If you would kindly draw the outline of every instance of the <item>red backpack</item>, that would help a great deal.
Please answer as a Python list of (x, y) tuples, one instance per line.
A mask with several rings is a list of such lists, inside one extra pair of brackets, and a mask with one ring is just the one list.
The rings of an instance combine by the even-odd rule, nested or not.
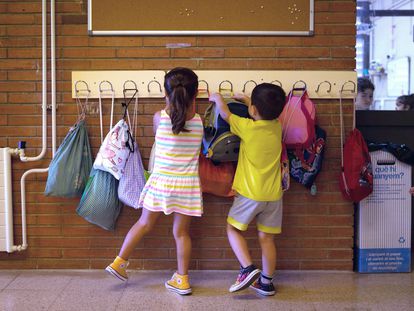
[(343, 150), (343, 158), (341, 175), (340, 180), (340, 189), (345, 198), (354, 202), (359, 202), (373, 192), (373, 180), (371, 158), (369, 154), (367, 146), (359, 130), (355, 128), (350, 133), (346, 140)]
[(354, 202), (359, 202), (373, 192), (373, 179), (371, 159), (367, 145), (360, 131), (355, 128), (355, 118), (353, 128), (343, 145), (343, 127), (342, 100), (340, 97), (340, 110), (341, 132), (341, 173), (339, 181), (340, 183), (340, 190), (345, 198)]

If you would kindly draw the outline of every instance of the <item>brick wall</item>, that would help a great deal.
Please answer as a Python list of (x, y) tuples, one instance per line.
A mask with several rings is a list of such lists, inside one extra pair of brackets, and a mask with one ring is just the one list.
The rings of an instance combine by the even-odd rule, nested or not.
[[(315, 37), (221, 37), (217, 36), (155, 37), (87, 37), (87, 0), (57, 0), (56, 4), (57, 103), (58, 145), (75, 120), (77, 111), (75, 102), (71, 97), (71, 72), (75, 70), (120, 70), (169, 69), (175, 66), (184, 66), (199, 70), (205, 69), (288, 70), (353, 70), (355, 66), (355, 1), (315, 1)], [(322, 172), (317, 180), (318, 194), (312, 197), (306, 189), (294, 183), (284, 198), (283, 232), (277, 239), (279, 269), (329, 269), (352, 270), (353, 250), (353, 206), (342, 199), (338, 189), (338, 178), (340, 159), (338, 100), (316, 100), (318, 121), (328, 134), (328, 146)], [(129, 207), (123, 207), (115, 232), (108, 232), (90, 224), (75, 214), (78, 200), (52, 198), (43, 196), (46, 174), (31, 174), (26, 181), (28, 250), (18, 253), (0, 253), (0, 268), (77, 268), (81, 269), (102, 268), (117, 254), (126, 233), (141, 213)], [(27, 141), (27, 155), (34, 156), (41, 151), (41, 1), (1, 1), (0, 7), (0, 146), (16, 147), (19, 140)], [(191, 266), (195, 269), (236, 269), (238, 264), (228, 244), (225, 229), (225, 219), (231, 200), (205, 195), (205, 215), (200, 219), (194, 219), (192, 223), (193, 251)], [(131, 269), (163, 269), (175, 267), (175, 247), (172, 235), (171, 217), (162, 217), (155, 229), (137, 248), (132, 258)], [(15, 158), (13, 162), (13, 192), (15, 243), (21, 244), (20, 178), (27, 169), (47, 167), (51, 157), (50, 140), (47, 158), (34, 163), (22, 163)], [(165, 105), (158, 99), (141, 99), (139, 111), (139, 144), (146, 164), (153, 139), (151, 125), (153, 113)], [(90, 136), (94, 154), (99, 146), (99, 120), (93, 115), (87, 117)], [(247, 233), (253, 256), (258, 263), (260, 256), (254, 225)], [(191, 47), (180, 49), (166, 49), (166, 43), (190, 42)], [(351, 124), (352, 105), (346, 101), (345, 110), (347, 127)], [(208, 102), (201, 100), (198, 104), (198, 112), (203, 112)], [(108, 122), (109, 107), (107, 102), (104, 108), (106, 125)]]

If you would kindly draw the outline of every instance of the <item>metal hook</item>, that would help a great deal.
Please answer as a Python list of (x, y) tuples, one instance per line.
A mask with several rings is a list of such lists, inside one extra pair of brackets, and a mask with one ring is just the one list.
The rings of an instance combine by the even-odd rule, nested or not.
[[(306, 90), (307, 86), (305, 82), (303, 80), (300, 80), (296, 81), (293, 85), (292, 89), (295, 90), (302, 91)], [(304, 85), (304, 87), (300, 88), (296, 87), (296, 83), (297, 84), (299, 83), (303, 83)]]
[(161, 82), (159, 82), (156, 80), (152, 80), (148, 82), (147, 87), (148, 93), (151, 93), (150, 89), (150, 85), (153, 83), (154, 83), (158, 84), (160, 93), (162, 93), (162, 87), (160, 83)]
[(242, 92), (245, 93), (246, 89), (246, 85), (251, 82), (252, 84), (253, 82), (256, 87), (257, 85), (257, 83), (253, 80), (249, 80), (245, 82), (243, 88)]
[[(133, 99), (137, 96), (138, 92), (137, 84), (133, 81), (132, 80), (128, 80), (124, 82), (123, 87), (123, 94), (125, 102), (123, 102), (121, 103), (124, 108), (124, 114), (123, 118), (125, 119), (127, 115), (127, 110), (129, 105)], [(134, 92), (130, 99), (127, 102), (126, 94), (128, 91), (132, 91)], [(126, 88), (127, 83), (132, 83), (134, 86), (134, 88)]]
[(274, 84), (275, 84), (275, 82), (279, 84), (280, 87), (282, 87), (282, 85), (281, 81), (277, 80), (274, 80), (269, 83)]
[[(91, 92), (87, 83), (83, 80), (79, 80), (75, 82), (75, 92), (77, 93), (83, 91), (87, 91), (89, 95), (90, 91)], [(78, 84), (81, 83), (82, 83), (86, 85), (86, 89), (78, 89)]]
[[(123, 85), (123, 90), (125, 94), (125, 91), (136, 91), (138, 92), (137, 84), (132, 80), (128, 80), (126, 81), (125, 81)], [(134, 88), (126, 88), (127, 83), (132, 83), (134, 86)]]
[[(112, 83), (106, 80), (104, 80), (100, 82), (99, 87), (99, 91), (101, 92), (105, 91), (109, 91), (114, 92), (114, 91)], [(108, 83), (110, 87), (109, 89), (103, 89), (102, 86), (104, 83)]]
[(200, 83), (205, 83), (206, 87), (207, 88), (203, 89), (199, 88), (199, 92), (201, 89), (201, 91), (205, 91), (205, 92), (209, 93), (209, 85), (207, 81), (205, 80), (200, 80), (198, 81), (200, 85)]
[[(356, 89), (356, 85), (355, 82), (354, 82), (350, 80), (349, 80), (345, 82), (342, 86), (340, 91), (341, 93), (345, 91), (349, 91), (353, 93), (355, 93)], [(352, 83), (353, 85), (353, 89), (347, 90), (344, 89), (345, 85), (349, 83)]]
[(319, 92), (320, 86), (324, 84), (325, 83), (327, 83), (329, 86), (329, 90), (328, 88), (327, 93), (330, 93), (332, 88), (332, 86), (330, 82), (326, 80), (321, 82), (320, 82), (317, 87), (315, 91), (317, 93)]
[[(222, 90), (231, 90), (229, 91), (233, 92), (233, 85), (229, 80), (226, 80), (222, 81), (219, 85), (219, 92)], [(230, 85), (230, 89), (223, 89), (222, 86), (223, 83), (229, 83)]]

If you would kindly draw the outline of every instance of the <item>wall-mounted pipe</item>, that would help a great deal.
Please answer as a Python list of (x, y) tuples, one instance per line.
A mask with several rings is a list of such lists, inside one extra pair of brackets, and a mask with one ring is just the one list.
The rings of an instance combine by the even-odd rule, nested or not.
[(20, 160), (24, 162), (37, 161), (41, 159), (45, 156), (47, 149), (47, 108), (46, 104), (47, 100), (47, 47), (47, 33), (46, 29), (47, 23), (47, 13), (46, 0), (42, 0), (42, 149), (39, 155), (34, 157), (28, 157), (24, 154), (24, 150), (17, 153), (20, 157)]
[[(21, 150), (19, 150), (21, 161), (25, 162), (30, 161), (36, 161), (42, 159), (46, 153), (47, 143), (47, 79), (47, 67), (46, 63), (47, 51), (47, 37), (46, 28), (47, 24), (46, 17), (47, 13), (46, 0), (42, 0), (42, 151), (37, 157), (26, 157), (23, 152), (21, 156)], [(56, 149), (56, 75), (55, 40), (55, 0), (50, 0), (51, 9), (50, 13), (51, 21), (51, 86), (51, 99), (52, 121), (52, 156), (54, 157)], [(22, 245), (13, 246), (13, 251), (21, 251), (27, 249), (28, 245), (27, 243), (26, 206), (25, 179), (29, 175), (35, 173), (43, 173), (48, 172), (49, 168), (30, 169), (22, 175), (20, 183), (21, 189), (22, 239)]]

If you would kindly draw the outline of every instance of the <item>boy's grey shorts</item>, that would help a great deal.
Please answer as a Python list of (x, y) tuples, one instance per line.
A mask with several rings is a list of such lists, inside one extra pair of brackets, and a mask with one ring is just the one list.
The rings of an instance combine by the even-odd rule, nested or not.
[(227, 222), (234, 227), (242, 231), (247, 230), (249, 224), (256, 216), (257, 228), (258, 230), (266, 233), (275, 234), (281, 233), (283, 209), (282, 199), (275, 201), (264, 201), (266, 202), (257, 201), (247, 198), (239, 194), (236, 194), (234, 201), (227, 218)]

